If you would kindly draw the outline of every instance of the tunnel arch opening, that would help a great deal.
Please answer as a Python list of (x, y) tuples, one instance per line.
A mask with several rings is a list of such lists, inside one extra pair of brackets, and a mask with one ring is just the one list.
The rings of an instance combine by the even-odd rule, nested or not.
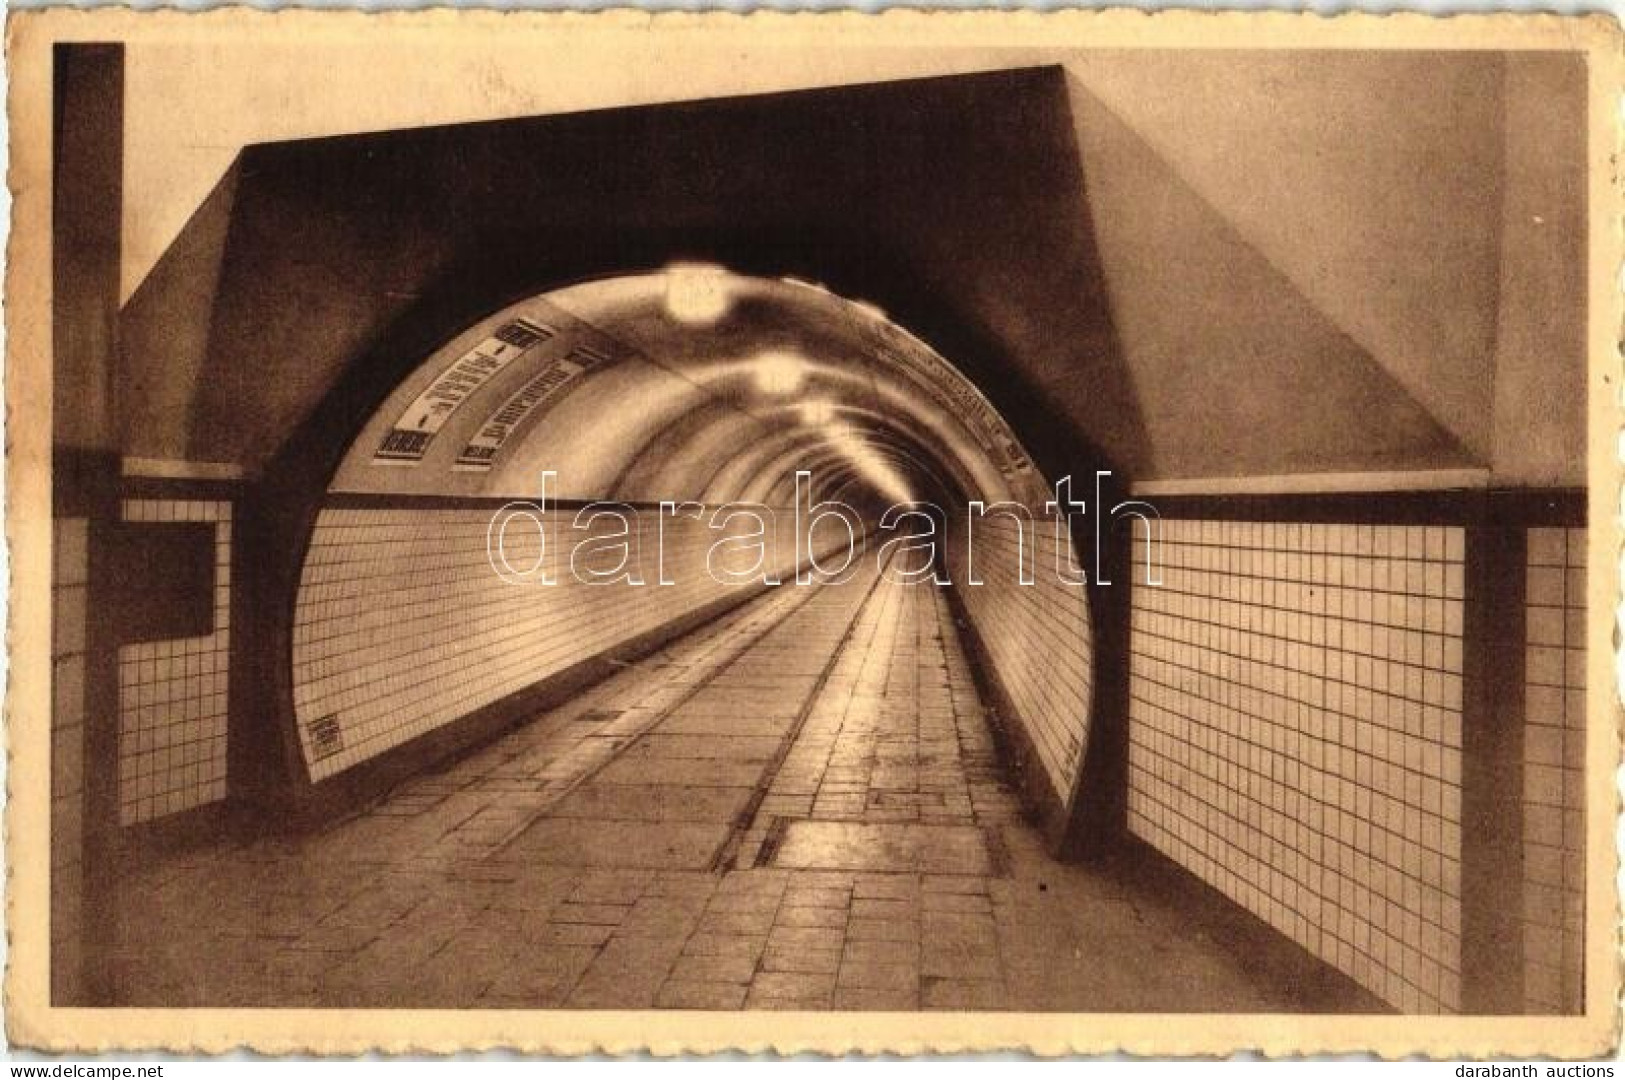
[[(751, 598), (751, 589), (715, 596), (716, 575), (667, 584), (668, 557), (693, 569), (718, 537), (660, 512), (662, 504), (753, 505), (776, 511), (763, 543), (775, 578), (791, 582), (802, 552), (791, 532), (798, 473), (808, 483), (807, 502), (846, 502), (871, 532), (893, 504), (924, 503), (941, 509), (940, 564), (1030, 802), (1057, 843), (1078, 799), (1094, 701), (1094, 638), (1088, 590), (1046, 574), (1024, 585), (1021, 564), (1050, 568), (1075, 555), (1070, 530), (1045, 507), (1054, 494), (1009, 423), (961, 371), (878, 309), (805, 281), (734, 274), (714, 265), (679, 264), (656, 271), (604, 277), (536, 294), (482, 318), (426, 356), (363, 422), (328, 482), (301, 560), (291, 625), (292, 727), (303, 773), (318, 786), (419, 742), (444, 749), (446, 730), (533, 708), (538, 696), (589, 683), (606, 659), (635, 655)], [(497, 507), (536, 496), (546, 475), (549, 525), (568, 531), (588, 503), (631, 508), (629, 548), (642, 565), (652, 541), (660, 568), (642, 573), (641, 594), (611, 597), (571, 585), (517, 597), (491, 566), (485, 538)], [(976, 505), (1019, 507), (1028, 519), (972, 512)]]

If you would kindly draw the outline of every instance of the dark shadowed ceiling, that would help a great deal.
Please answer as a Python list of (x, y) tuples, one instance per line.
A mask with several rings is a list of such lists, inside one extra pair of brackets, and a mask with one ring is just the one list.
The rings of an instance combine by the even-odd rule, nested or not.
[[(503, 305), (579, 280), (696, 260), (767, 278), (795, 277), (875, 305), (970, 377), (1049, 474), (1112, 468), (1139, 481), (1282, 475), (1451, 471), (1499, 483), (1579, 483), (1584, 440), (1582, 135), (1513, 105), (1537, 82), (1548, 95), (1584, 92), (1579, 64), (1559, 55), (1097, 53), (1009, 71), (248, 146), (125, 307), (127, 402), (125, 454), (234, 463), (254, 475), (282, 452), (322, 402), (355, 433), (427, 356)], [(659, 478), (647, 457), (611, 478), (623, 487)], [(636, 317), (622, 312), (613, 338), (645, 351)], [(815, 326), (752, 326), (793, 343)]]

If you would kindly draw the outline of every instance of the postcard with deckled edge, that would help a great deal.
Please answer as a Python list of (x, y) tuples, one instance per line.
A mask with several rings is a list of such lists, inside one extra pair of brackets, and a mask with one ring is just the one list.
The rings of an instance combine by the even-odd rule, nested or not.
[(1612, 624), (1618, 600), (1621, 32), (1605, 17), (1125, 13), (560, 14), (43, 11), (8, 21), (11, 225), (5, 298), (10, 616), (7, 1031), (13, 1046), (87, 1052), (776, 1051), (1599, 1056), (1619, 1041), (1618, 711)]

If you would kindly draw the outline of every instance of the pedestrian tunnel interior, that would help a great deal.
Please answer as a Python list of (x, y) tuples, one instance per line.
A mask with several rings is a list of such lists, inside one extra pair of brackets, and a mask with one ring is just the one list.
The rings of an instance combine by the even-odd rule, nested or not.
[(714, 266), (682, 265), (566, 287), (501, 309), (434, 352), (375, 411), (338, 467), (311, 531), (294, 608), (291, 657), (296, 753), (314, 785), (473, 715), (499, 727), (601, 669), (608, 658), (631, 659), (777, 584), (813, 588), (827, 580), (869, 582), (883, 568), (896, 579), (961, 584), (954, 600), (1008, 709), (1009, 736), (1057, 843), (1079, 784), (1090, 712), (1093, 661), (1089, 604), (1068, 523), (1045, 507), (1055, 497), (1002, 417), (955, 368), (880, 312), (809, 283), (742, 276)]
[[(1206, 93), (1200, 56), (1046, 52), (1007, 69), (768, 93), (744, 85), (714, 98), (246, 145), (126, 296), (118, 238), (138, 204), (123, 197), (122, 49), (79, 45), (58, 53), (53, 535), (52, 981), (58, 1003), (1218, 1011), (1577, 1012), (1584, 995), (1586, 699), (1607, 650), (1587, 649), (1585, 414), (1583, 134), (1515, 108), (1517, 86), (1584, 95), (1584, 71), (1557, 56), (1259, 54), (1231, 96)], [(1398, 105), (1375, 127), (1348, 114), (1327, 68), (1404, 101), (1449, 100), (1452, 124)], [(1255, 158), (1246, 183), (1190, 139), (1210, 129)], [(1378, 175), (1425, 152), (1456, 186)], [(1122, 94), (1149, 70), (1159, 90)]]

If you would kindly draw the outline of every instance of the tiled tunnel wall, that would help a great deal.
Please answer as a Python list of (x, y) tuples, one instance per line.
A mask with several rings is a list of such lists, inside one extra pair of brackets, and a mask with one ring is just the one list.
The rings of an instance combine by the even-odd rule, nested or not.
[(225, 799), (227, 778), (227, 709), (230, 645), (232, 514), (229, 500), (194, 498), (136, 498), (123, 500), (122, 520), (143, 523), (192, 522), (213, 524), (215, 560), (210, 632), (185, 638), (127, 643), (118, 649), (118, 722), (119, 812), (121, 825), (138, 824)]
[(84, 858), (84, 839), (87, 636), (88, 520), (83, 517), (56, 518), (53, 529), (52, 626), (51, 895), (51, 930), (53, 997), (71, 999), (76, 995), (81, 941), (80, 927)]
[(1525, 1006), (1531, 1012), (1575, 1012), (1582, 1006), (1584, 886), (1585, 626), (1585, 529), (1575, 528), (1532, 528), (1527, 537), (1525, 701), (1523, 743), (1523, 881), (1522, 894)]
[[(1438, 525), (1337, 525), (1166, 519), (1154, 555), (1162, 584), (1132, 583), (1128, 802), (1130, 830), (1391, 1004), (1406, 1011), (1454, 1011), (1462, 1006), (1461, 776), (1465, 529)], [(716, 600), (705, 553), (721, 534), (690, 518), (667, 519), (663, 549), (669, 586), (648, 585), (606, 604), (601, 585), (514, 586), (500, 581), (486, 558), (491, 506), (326, 508), (316, 526), (295, 619), (296, 698), (304, 748), (319, 779)], [(1527, 530), (1522, 729), (1521, 910), (1524, 1005), (1529, 1012), (1577, 1011), (1583, 994), (1585, 529)], [(214, 630), (207, 636), (119, 647), (119, 809), (122, 824), (151, 820), (224, 797), (227, 662), (230, 628), (231, 502), (204, 498), (125, 498), (124, 520), (212, 522), (217, 555)], [(1053, 523), (1039, 517), (1028, 531), (1034, 585), (1020, 586), (1016, 522), (991, 513), (976, 525), (972, 586), (961, 518), (948, 526), (948, 568), (1005, 691), (1057, 791), (1071, 792), (1085, 746), (1091, 686), (1088, 606), (1081, 589), (1057, 581)], [(53, 872), (67, 885), (80, 873), (87, 548), (84, 519), (59, 519), (55, 525), (53, 661)], [(646, 580), (656, 579), (655, 513), (638, 515), (639, 565)], [(782, 577), (794, 569), (788, 528), (771, 538), (769, 562)], [(509, 560), (523, 568), (537, 556), (533, 530), (510, 535)], [(78, 889), (53, 890), (56, 924), (69, 926)], [(743, 570), (746, 552), (735, 552), (724, 565)], [(562, 533), (575, 512), (555, 512)]]
[[(959, 514), (949, 519), (945, 549), (949, 573), (993, 669), (991, 673), (1010, 701), (1059, 800), (1066, 804), (1074, 791), (1086, 746), (1092, 697), (1093, 651), (1087, 596), (1083, 586), (1064, 583), (1055, 570), (1067, 539), (1057, 540), (1056, 520), (1040, 515), (1025, 523), (991, 509), (975, 519)], [(1023, 538), (1031, 583), (1022, 585)]]
[[(1161, 587), (1134, 581), (1131, 632), (1129, 830), (1403, 1012), (1460, 1010), (1463, 1006), (1463, 652), (1480, 646), (1465, 635), (1467, 530), (1458, 526), (1165, 520), (1156, 561), (1163, 567)], [(1528, 528), (1521, 638), (1525, 642), (1523, 700), (1515, 703), (1522, 782), (1516, 835), (1521, 835), (1523, 1008), (1530, 1012), (1577, 1012), (1583, 989), (1584, 528)]]
[[(306, 560), (294, 620), (294, 699), (302, 748), (313, 780), (321, 780), (687, 615), (733, 591), (743, 599), (750, 584), (718, 584), (708, 571), (708, 552), (722, 537), (747, 531), (749, 522), (738, 521), (721, 530), (691, 516), (665, 516), (661, 543), (661, 515), (650, 507), (632, 520), (642, 586), (577, 582), (568, 555), (588, 533), (571, 529), (577, 510), (553, 508), (546, 516), (556, 538), (544, 555), (538, 518), (517, 519), (505, 534), (502, 549), (513, 569), (529, 574), (539, 565), (558, 582), (551, 585), (510, 583), (498, 575), (488, 557), (488, 530), (501, 502), (460, 506), (329, 506), (320, 512)], [(789, 512), (771, 518), (776, 526), (767, 537), (767, 564), (781, 579), (788, 580), (797, 559)], [(749, 572), (757, 554), (748, 548), (730, 544), (721, 549), (715, 568)], [(600, 549), (599, 569), (611, 569), (620, 559), (615, 549)], [(820, 547), (845, 540), (833, 529), (818, 536)], [(661, 586), (657, 558), (663, 549), (667, 584)], [(614, 522), (600, 522), (595, 534), (612, 532)]]
[(1133, 585), (1129, 779), (1130, 830), (1383, 999), (1407, 1012), (1454, 1010), (1460, 1004), (1463, 529), (1452, 527), (1341, 525), (1169, 520), (1162, 525), (1162, 586)]

